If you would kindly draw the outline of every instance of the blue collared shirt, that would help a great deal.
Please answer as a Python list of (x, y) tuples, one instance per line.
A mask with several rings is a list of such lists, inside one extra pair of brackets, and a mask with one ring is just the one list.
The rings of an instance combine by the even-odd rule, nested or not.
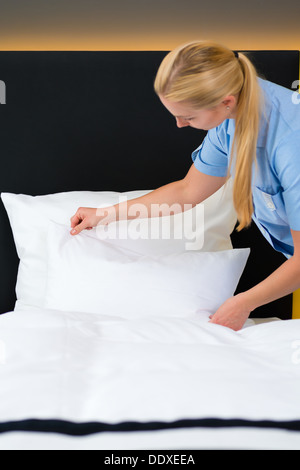
[[(253, 164), (252, 181), (252, 189), (254, 210), (253, 219), (264, 236), (274, 248), (288, 257), (293, 255), (294, 250), (291, 230), (300, 231), (300, 106), (298, 93), (290, 90), (268, 81), (258, 78), (263, 93), (265, 106), (261, 119), (257, 145), (257, 165)], [(203, 173), (215, 176), (227, 176), (228, 169), (235, 128), (235, 119), (227, 119), (219, 127), (209, 130), (201, 145), (191, 154), (195, 167)], [(234, 179), (234, 159), (231, 172)]]

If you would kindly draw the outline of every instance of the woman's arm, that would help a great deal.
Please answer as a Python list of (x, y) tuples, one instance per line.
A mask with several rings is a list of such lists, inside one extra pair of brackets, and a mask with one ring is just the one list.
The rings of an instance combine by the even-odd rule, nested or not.
[[(75, 235), (86, 229), (90, 229), (99, 224), (107, 224), (113, 221), (119, 220), (159, 216), (169, 215), (184, 211), (185, 209), (193, 207), (207, 198), (223, 186), (227, 178), (211, 176), (200, 172), (192, 165), (186, 176), (181, 180), (167, 184), (141, 197), (137, 198), (104, 208), (79, 208), (76, 213), (71, 219), (71, 234)], [(151, 209), (155, 205), (159, 205), (161, 209), (159, 213)]]
[(300, 231), (291, 231), (294, 244), (294, 255), (286, 261), (267, 278), (252, 288), (231, 298), (224, 302), (210, 320), (211, 322), (231, 328), (236, 331), (241, 329), (251, 312), (260, 306), (266, 304), (292, 293), (300, 287)]

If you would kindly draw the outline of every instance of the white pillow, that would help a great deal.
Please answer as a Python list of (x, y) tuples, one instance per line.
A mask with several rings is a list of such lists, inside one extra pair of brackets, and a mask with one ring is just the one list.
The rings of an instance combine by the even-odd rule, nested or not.
[(52, 223), (48, 230), (48, 272), (46, 293), (44, 307), (56, 310), (111, 315), (128, 319), (150, 316), (186, 317), (193, 314), (206, 313), (213, 314), (225, 300), (233, 295), (249, 254), (250, 249), (229, 250), (218, 252), (206, 252), (188, 251), (166, 255), (143, 255), (119, 246), (117, 240), (106, 241), (97, 238), (96, 232), (90, 233), (86, 232), (80, 237), (72, 237), (67, 227)]
[[(137, 190), (123, 193), (108, 191), (100, 192), (76, 191), (37, 196), (31, 196), (22, 194), (2, 193), (1, 196), (9, 218), (18, 255), (20, 259), (16, 289), (17, 302), (15, 308), (24, 308), (25, 305), (41, 307), (45, 296), (47, 235), (49, 221), (69, 225), (71, 217), (79, 207), (106, 207), (120, 202), (120, 198), (128, 200), (139, 197), (150, 191)], [(205, 251), (212, 251), (232, 249), (230, 235), (234, 228), (236, 221), (236, 215), (232, 202), (232, 183), (230, 179), (227, 184), (207, 200), (187, 212), (170, 217), (159, 218), (168, 226), (172, 226), (174, 233), (184, 234), (180, 240), (171, 235), (170, 239), (159, 238), (155, 237), (151, 240), (142, 239), (136, 240), (134, 236), (118, 241), (124, 246), (146, 254), (163, 254), (181, 251), (189, 244), (188, 249), (195, 249)], [(150, 220), (144, 219), (139, 221), (146, 230)], [(127, 222), (119, 222), (119, 228), (123, 229)], [(130, 221), (130, 227), (134, 226), (135, 221)]]

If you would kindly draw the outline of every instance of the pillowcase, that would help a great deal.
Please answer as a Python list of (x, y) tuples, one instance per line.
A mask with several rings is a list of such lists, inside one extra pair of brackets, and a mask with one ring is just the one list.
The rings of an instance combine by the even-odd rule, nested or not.
[(97, 238), (97, 233), (82, 233), (82, 237), (71, 237), (68, 228), (52, 223), (48, 230), (48, 260), (47, 283), (44, 307), (55, 310), (110, 315), (127, 319), (158, 316), (163, 317), (184, 317), (201, 313), (213, 314), (225, 300), (233, 295), (249, 255), (250, 249), (239, 249), (216, 252), (205, 252), (189, 251), (164, 255), (142, 255), (118, 245), (118, 240), (102, 240)]
[[(1, 197), (9, 218), (18, 255), (20, 259), (16, 288), (17, 301), (15, 308), (23, 308), (27, 305), (31, 306), (42, 307), (45, 294), (47, 266), (46, 261), (47, 239), (48, 226), (50, 221), (67, 225), (79, 207), (106, 207), (116, 204), (122, 200), (128, 200), (139, 197), (149, 192), (149, 190), (137, 190), (123, 193), (111, 191), (94, 192), (86, 191), (74, 191), (38, 196), (33, 196), (21, 194), (2, 193)], [(116, 225), (124, 232), (124, 227), (128, 229), (128, 237), (119, 239), (119, 244), (143, 254), (162, 254), (178, 252), (184, 250), (189, 243), (188, 249), (207, 251), (212, 251), (232, 249), (230, 235), (234, 228), (236, 221), (236, 215), (232, 201), (232, 183), (230, 179), (226, 185), (205, 201), (192, 209), (174, 216), (158, 218), (165, 226), (172, 227), (170, 238), (166, 239), (158, 233), (152, 235), (152, 239), (136, 239), (136, 229), (130, 234), (130, 229), (136, 224), (136, 220), (122, 221), (109, 227), (112, 232)], [(145, 228), (149, 227), (150, 219), (140, 219), (139, 223)], [(182, 234), (182, 238), (176, 238), (174, 234)]]

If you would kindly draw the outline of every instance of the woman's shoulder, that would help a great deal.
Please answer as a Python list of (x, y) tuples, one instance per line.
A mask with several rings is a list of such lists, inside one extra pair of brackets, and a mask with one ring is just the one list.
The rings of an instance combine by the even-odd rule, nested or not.
[(294, 91), (272, 82), (259, 78), (259, 82), (264, 94), (264, 113), (261, 115), (266, 122), (266, 126), (261, 126), (267, 128), (268, 133), (272, 135), (272, 140), (280, 141), (283, 137), (300, 132), (300, 96), (298, 91)]
[(283, 97), (285, 98), (286, 96), (291, 97), (295, 91), (293, 90), (297, 90), (297, 81), (291, 83), (291, 88), (288, 88), (279, 84), (258, 76), (258, 82), (261, 88), (271, 96), (278, 97)]
[[(292, 122), (294, 118), (294, 114), (297, 113), (300, 117), (300, 95), (295, 84), (291, 84), (295, 89), (290, 89), (276, 83), (260, 78), (258, 78), (258, 82), (262, 90), (266, 106), (271, 108), (276, 111), (281, 113), (286, 120)], [(297, 81), (293, 82), (298, 85)]]

